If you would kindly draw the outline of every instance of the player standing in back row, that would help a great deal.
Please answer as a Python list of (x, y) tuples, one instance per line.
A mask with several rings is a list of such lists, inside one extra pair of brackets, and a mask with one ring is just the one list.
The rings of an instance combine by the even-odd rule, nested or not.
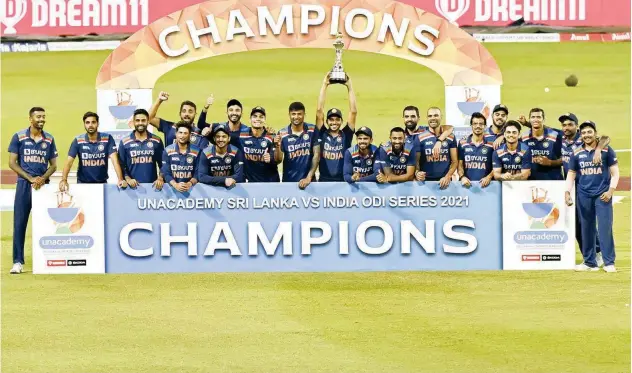
[(27, 129), (20, 131), (13, 135), (9, 147), (9, 166), (18, 176), (15, 194), (14, 209), (13, 240), (13, 266), (9, 273), (14, 274), (23, 273), (25, 236), (32, 205), (31, 199), (32, 189), (38, 190), (49, 181), (50, 176), (54, 173), (57, 167), (56, 160), (58, 155), (54, 139), (50, 133), (43, 131), (46, 120), (45, 110), (40, 107), (33, 107), (29, 112), (30, 125)]
[(344, 163), (344, 154), (351, 146), (355, 128), (357, 113), (357, 107), (355, 94), (349, 77), (345, 83), (348, 91), (349, 107), (347, 122), (343, 128), (343, 114), (339, 109), (333, 108), (328, 111), (326, 116), (327, 126), (324, 125), (325, 119), (325, 114), (324, 110), (326, 98), (326, 90), (330, 84), (329, 81), (330, 74), (328, 73), (323, 81), (318, 100), (316, 115), (316, 127), (319, 132), (321, 144), (321, 157), (319, 165), (319, 182), (337, 182), (344, 181), (343, 173)]
[(486, 119), (482, 113), (474, 112), (470, 119), (470, 124), (472, 128), (472, 134), (460, 141), (458, 146), (459, 164), (458, 168), (461, 182), (463, 186), (467, 187), (471, 186), (471, 181), (480, 181), (481, 187), (487, 187), (493, 179), (493, 168), (492, 163), (495, 135), (490, 135), (485, 133)]
[(527, 134), (523, 135), (521, 141), (530, 147), (532, 158), (532, 164), (530, 180), (563, 180), (562, 169), (562, 133), (549, 127), (545, 126), (545, 114), (543, 109), (539, 108), (534, 108), (530, 110), (529, 117), (531, 128)]
[(452, 176), (456, 172), (458, 165), (458, 159), (456, 142), (453, 135), (448, 136), (444, 141), (440, 141), (444, 133), (440, 133), (442, 116), (440, 108), (434, 107), (430, 107), (427, 112), (428, 123), (429, 129), (418, 134), (417, 163), (416, 181), (438, 181), (442, 190), (449, 186)]
[(305, 114), (305, 106), (300, 102), (293, 102), (289, 107), (289, 115), (291, 123), (280, 130), (275, 138), (275, 157), (278, 163), (283, 162), (283, 173), (282, 182), (299, 182), (299, 189), (304, 189), (314, 180), (316, 171), (318, 167), (320, 159), (320, 140), (316, 131), (315, 125), (304, 122)]
[(606, 272), (616, 272), (615, 263), (615, 250), (613, 234), (613, 213), (612, 196), (618, 184), (619, 176), (618, 162), (614, 150), (608, 147), (602, 150), (602, 163), (596, 164), (593, 159), (597, 144), (597, 131), (595, 122), (588, 121), (583, 123), (579, 127), (583, 142), (581, 146), (575, 149), (570, 161), (569, 172), (567, 179), (566, 201), (569, 206), (573, 204), (572, 192), (575, 187), (579, 214), (581, 221), (582, 245), (581, 249), (584, 262), (576, 267), (576, 271), (599, 271), (596, 259), (596, 235), (598, 234)]
[(243, 152), (244, 158), (244, 169), (245, 177), (248, 182), (280, 182), (275, 154), (274, 137), (265, 127), (266, 121), (266, 110), (260, 106), (252, 108), (250, 118), (251, 126), (247, 132), (241, 132), (239, 149)]

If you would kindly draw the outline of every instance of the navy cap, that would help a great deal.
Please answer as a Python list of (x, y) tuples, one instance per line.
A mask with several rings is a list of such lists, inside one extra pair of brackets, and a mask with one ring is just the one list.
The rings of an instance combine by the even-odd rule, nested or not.
[(580, 131), (585, 127), (592, 127), (596, 132), (596, 124), (592, 121), (583, 121), (585, 122), (581, 123), (579, 127)]
[(266, 112), (264, 108), (260, 106), (255, 106), (251, 111), (250, 117), (256, 113), (260, 113), (266, 116)]
[(338, 117), (342, 119), (342, 113), (339, 109), (335, 108), (331, 108), (327, 113), (327, 114), (326, 118), (328, 119), (332, 117)]
[(499, 104), (495, 106), (492, 113), (494, 113), (498, 111), (504, 111), (507, 115), (509, 114), (509, 110), (506, 106), (502, 104)]
[(364, 134), (372, 138), (372, 133), (371, 129), (365, 126), (361, 127), (355, 132), (356, 137), (357, 136), (361, 135), (359, 134)]
[(559, 118), (559, 122), (563, 122), (566, 120), (570, 120), (576, 123), (577, 124), (579, 123), (578, 119), (576, 115), (572, 113), (568, 113), (561, 115)]
[(227, 133), (225, 134), (230, 135), (230, 132), (228, 128), (227, 124), (223, 123), (217, 123), (213, 126), (212, 131), (212, 137), (214, 137), (217, 133), (221, 131)]

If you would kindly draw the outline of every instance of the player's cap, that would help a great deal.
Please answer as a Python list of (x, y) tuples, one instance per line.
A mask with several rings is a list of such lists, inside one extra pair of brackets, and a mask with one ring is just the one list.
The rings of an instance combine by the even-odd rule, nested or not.
[(585, 122), (581, 123), (579, 127), (580, 131), (584, 128), (587, 127), (589, 127), (594, 128), (592, 129), (596, 131), (596, 124), (592, 121), (583, 121)]
[(327, 113), (326, 118), (328, 119), (332, 117), (338, 117), (342, 119), (342, 113), (339, 109), (335, 108), (331, 108)]
[(230, 136), (230, 132), (228, 128), (227, 124), (223, 123), (217, 123), (213, 126), (212, 130), (212, 134), (211, 135), (213, 139), (218, 132), (223, 132)]
[(252, 116), (256, 113), (260, 113), (266, 116), (266, 112), (264, 108), (260, 106), (255, 106), (251, 111), (250, 117), (251, 116)]
[(576, 124), (579, 123), (578, 119), (576, 115), (572, 113), (568, 113), (561, 115), (559, 118), (559, 122), (561, 123), (565, 121), (566, 120), (570, 120), (576, 123)]
[(356, 137), (357, 136), (361, 135), (359, 134), (364, 134), (372, 138), (372, 133), (371, 129), (365, 126), (361, 127), (355, 132)]
[(507, 116), (509, 114), (509, 110), (506, 106), (502, 104), (499, 104), (494, 107), (492, 114), (499, 111), (504, 111)]

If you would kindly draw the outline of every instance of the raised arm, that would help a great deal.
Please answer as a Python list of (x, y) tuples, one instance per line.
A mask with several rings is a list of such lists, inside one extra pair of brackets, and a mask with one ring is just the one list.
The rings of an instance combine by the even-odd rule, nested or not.
[(324, 124), (325, 120), (325, 113), (326, 91), (329, 85), (330, 73), (327, 73), (322, 83), (317, 103), (316, 118), (315, 124), (318, 131), (320, 131)]
[(348, 92), (349, 106), (349, 110), (347, 122), (351, 130), (355, 131), (356, 120), (357, 116), (357, 102), (355, 92), (350, 78), (347, 75), (347, 82), (344, 84), (347, 86)]
[(157, 117), (157, 112), (162, 103), (163, 102), (168, 100), (169, 96), (168, 92), (161, 91), (158, 97), (152, 105), (149, 110), (149, 124), (153, 126), (157, 129), (159, 129), (160, 122), (160, 118)]

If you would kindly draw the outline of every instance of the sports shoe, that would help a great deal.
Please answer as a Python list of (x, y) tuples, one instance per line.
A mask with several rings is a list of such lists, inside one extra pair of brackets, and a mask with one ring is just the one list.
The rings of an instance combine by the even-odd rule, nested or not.
[(575, 270), (576, 271), (597, 271), (600, 269), (597, 267), (590, 267), (588, 266), (584, 263), (578, 265), (576, 265)]
[(11, 274), (18, 274), (23, 272), (23, 265), (20, 263), (14, 263), (14, 264), (10, 271)]
[(603, 267), (604, 271), (610, 273), (616, 273), (617, 271), (614, 265), (607, 265)]
[(600, 252), (596, 254), (596, 259), (597, 267), (601, 267), (604, 266), (604, 262), (603, 257), (601, 252)]

